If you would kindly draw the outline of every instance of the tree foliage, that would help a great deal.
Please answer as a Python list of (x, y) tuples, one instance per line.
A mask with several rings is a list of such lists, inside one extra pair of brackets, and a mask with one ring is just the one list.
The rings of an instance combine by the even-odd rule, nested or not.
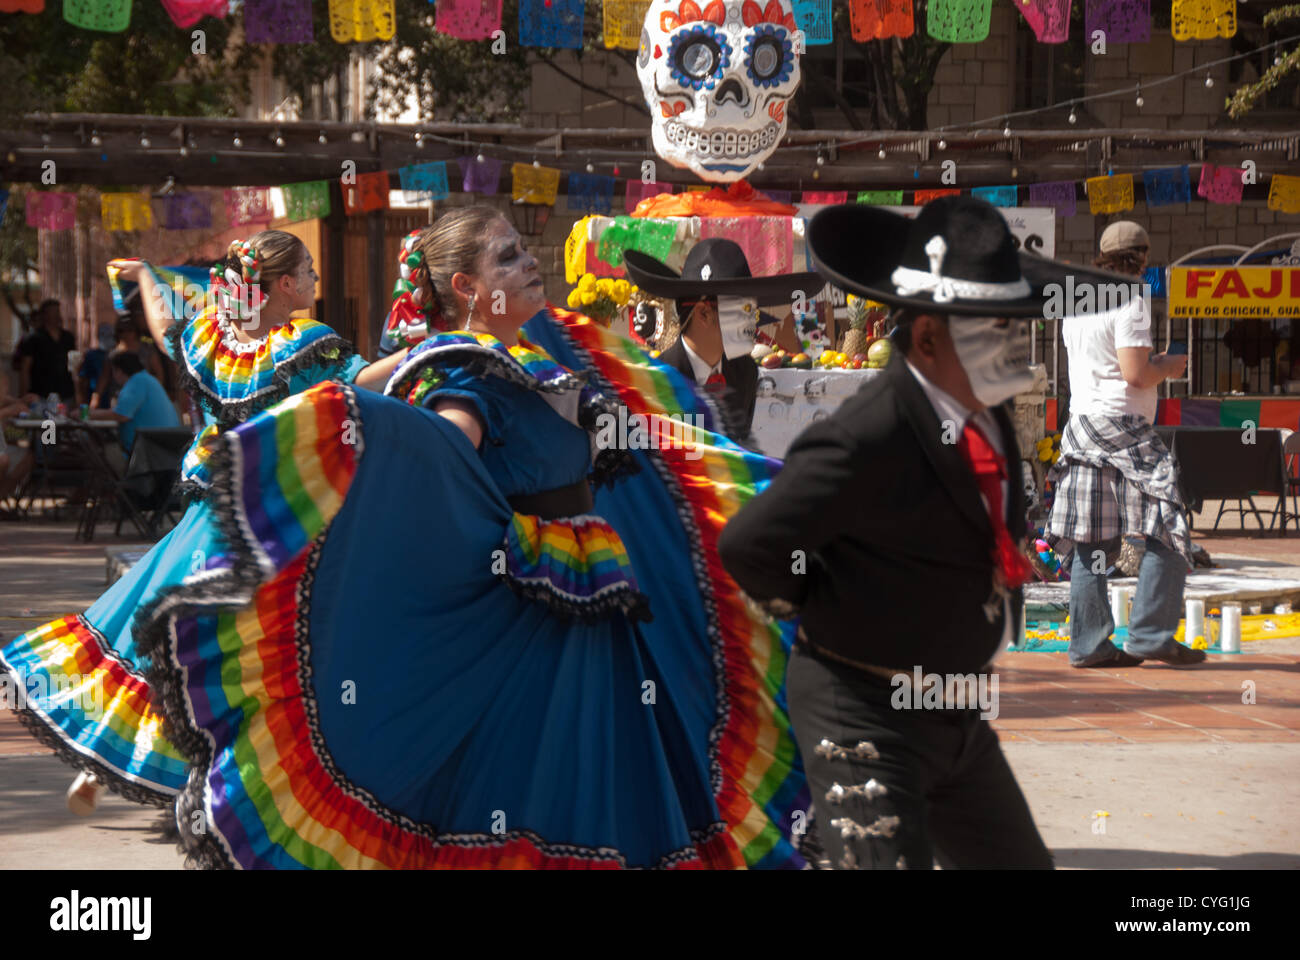
[(65, 22), (56, 3), (49, 3), (42, 14), (0, 16), (0, 74), (6, 81), (6, 96), (0, 99), (0, 116), (29, 112), (92, 112), (190, 116), (232, 115), (248, 97), (248, 78), (256, 63), (257, 50), (232, 42), (236, 34), (231, 22), (207, 18), (195, 27), (203, 31), (204, 54), (195, 55), (192, 31), (177, 29), (153, 0), (133, 0), (131, 25), (120, 34), (84, 30)]
[[(1234, 120), (1240, 119), (1257, 107), (1262, 99), (1286, 78), (1300, 72), (1300, 43), (1291, 50), (1280, 55), (1280, 60), (1267, 69), (1259, 79), (1238, 89), (1226, 103), (1229, 116)], [(1264, 16), (1262, 24), (1267, 30), (1290, 21), (1300, 21), (1300, 3), (1274, 9)]]

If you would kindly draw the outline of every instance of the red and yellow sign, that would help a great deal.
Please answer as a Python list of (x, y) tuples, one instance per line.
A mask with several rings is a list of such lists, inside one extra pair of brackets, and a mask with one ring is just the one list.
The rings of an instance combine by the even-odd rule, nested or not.
[(1300, 267), (1264, 266), (1239, 267), (1171, 267), (1169, 281), (1169, 316), (1174, 317), (1219, 317), (1232, 319), (1251, 317), (1300, 317)]

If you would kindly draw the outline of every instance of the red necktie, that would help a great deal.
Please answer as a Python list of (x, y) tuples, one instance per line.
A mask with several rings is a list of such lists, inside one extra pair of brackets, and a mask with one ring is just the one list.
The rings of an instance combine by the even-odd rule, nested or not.
[(1013, 542), (1005, 522), (1005, 514), (1001, 484), (1007, 477), (1006, 461), (992, 446), (971, 417), (967, 423), (958, 445), (959, 450), (972, 471), (985, 500), (995, 537), (993, 559), (1007, 587), (1014, 589), (1033, 579), (1032, 568)]
[(721, 372), (715, 372), (710, 374), (703, 385), (705, 389), (716, 395), (720, 395), (725, 390), (726, 384), (724, 376)]

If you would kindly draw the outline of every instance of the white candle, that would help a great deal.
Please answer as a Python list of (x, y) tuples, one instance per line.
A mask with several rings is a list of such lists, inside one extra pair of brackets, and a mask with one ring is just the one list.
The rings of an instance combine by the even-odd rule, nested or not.
[(1220, 648), (1225, 653), (1235, 653), (1241, 651), (1241, 605), (1237, 603), (1223, 603), (1222, 608), (1222, 615), (1220, 635)]
[(1133, 588), (1121, 587), (1112, 587), (1110, 596), (1112, 609), (1112, 615), (1115, 627), (1127, 627), (1129, 623), (1129, 601)]
[(1205, 635), (1205, 624), (1204, 620), (1205, 608), (1203, 599), (1190, 599), (1186, 599), (1186, 610), (1184, 639), (1186, 643), (1190, 645), (1196, 637)]

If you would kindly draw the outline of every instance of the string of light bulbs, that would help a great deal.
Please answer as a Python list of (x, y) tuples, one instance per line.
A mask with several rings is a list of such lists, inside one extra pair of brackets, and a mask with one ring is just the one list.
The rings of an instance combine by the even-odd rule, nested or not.
[[(936, 132), (965, 129), (1063, 109), (1071, 107), (1070, 124), (1077, 123), (1076, 106), (1089, 102), (1134, 94), (1137, 107), (1141, 108), (1145, 102), (1142, 96), (1144, 81), (1138, 81), (1131, 87), (1072, 98), (1041, 107), (1001, 114), (971, 122), (945, 125), (936, 128)], [(1286, 44), (1300, 41), (1300, 34), (1266, 44), (1252, 50), (1198, 65), (1178, 73), (1146, 81), (1145, 86), (1148, 90), (1186, 77), (1204, 73), (1207, 89), (1214, 86), (1210, 72), (1213, 67), (1251, 57)], [(1004, 136), (1011, 136), (1009, 124), (1003, 131)], [(1280, 54), (1274, 59), (1275, 65), (1280, 62)]]

